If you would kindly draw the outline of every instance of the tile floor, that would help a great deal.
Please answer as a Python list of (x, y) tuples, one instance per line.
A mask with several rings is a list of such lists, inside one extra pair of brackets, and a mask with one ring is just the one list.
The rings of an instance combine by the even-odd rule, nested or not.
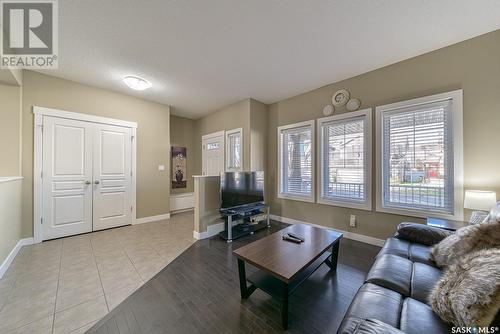
[(0, 282), (0, 333), (83, 333), (139, 287), (151, 278), (192, 244), (196, 240), (192, 238), (193, 224), (193, 213), (189, 212), (173, 215), (171, 220), (124, 227), (50, 241), (35, 245), (23, 247)]

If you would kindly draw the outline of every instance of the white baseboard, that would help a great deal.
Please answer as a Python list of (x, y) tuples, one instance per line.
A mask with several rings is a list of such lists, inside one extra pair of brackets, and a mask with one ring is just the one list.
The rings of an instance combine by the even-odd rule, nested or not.
[(146, 223), (153, 222), (170, 219), (170, 213), (166, 213), (168, 214), (165, 214), (154, 216), (140, 218), (136, 219), (136, 221), (131, 225), (141, 224)]
[(32, 238), (23, 238), (25, 239), (20, 239), (16, 245), (11, 251), (7, 257), (0, 266), (0, 279), (1, 279), (10, 266), (13, 261), (18, 253), (22, 246), (34, 244), (34, 239)]
[(199, 232), (193, 231), (193, 237), (198, 240), (209, 238), (225, 230), (225, 224), (226, 223), (222, 222), (217, 224), (208, 226), (207, 231), (203, 232)]
[(289, 224), (305, 224), (320, 228), (332, 230), (343, 234), (347, 238), (353, 240), (362, 242), (381, 247), (385, 242), (385, 240), (380, 239), (364, 235), (346, 231), (344, 231), (328, 227), (316, 224), (306, 222), (290, 218), (283, 217), (275, 215), (270, 215), (270, 219)]

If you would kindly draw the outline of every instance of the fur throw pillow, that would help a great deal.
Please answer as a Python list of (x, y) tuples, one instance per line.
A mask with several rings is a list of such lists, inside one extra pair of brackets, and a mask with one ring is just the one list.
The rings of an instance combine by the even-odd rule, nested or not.
[(474, 251), (496, 247), (500, 247), (500, 223), (490, 223), (486, 224), (479, 224), (467, 226), (459, 229), (453, 234), (444, 239), (432, 248), (430, 258), (440, 267), (447, 266), (451, 264), (455, 261)]
[(447, 269), (432, 291), (429, 302), (434, 312), (438, 314), (443, 320), (459, 327), (466, 326), (489, 326), (493, 321), (500, 308), (500, 248), (482, 250), (468, 254)]

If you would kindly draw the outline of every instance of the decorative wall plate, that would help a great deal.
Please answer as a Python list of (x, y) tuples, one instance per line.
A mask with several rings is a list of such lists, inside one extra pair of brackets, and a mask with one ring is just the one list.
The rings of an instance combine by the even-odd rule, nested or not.
[(323, 109), (323, 115), (326, 116), (330, 116), (334, 113), (335, 109), (333, 105), (330, 104), (326, 105)]
[(345, 90), (346, 89), (341, 89), (334, 93), (334, 94), (332, 97), (332, 102), (333, 106), (337, 107), (344, 106), (347, 102), (349, 99), (350, 95), (349, 91)]
[(353, 98), (349, 100), (346, 105), (346, 109), (349, 111), (354, 111), (358, 110), (361, 104), (361, 102), (360, 100), (356, 98)]

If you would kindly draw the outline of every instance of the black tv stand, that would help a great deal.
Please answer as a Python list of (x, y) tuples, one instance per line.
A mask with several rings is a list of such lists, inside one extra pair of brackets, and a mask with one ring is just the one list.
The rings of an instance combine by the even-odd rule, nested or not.
[[(258, 204), (254, 205), (251, 205), (221, 210), (221, 214), (227, 221), (227, 226), (226, 230), (219, 233), (219, 236), (226, 240), (228, 243), (233, 241), (233, 240), (246, 235), (252, 234), (256, 231), (265, 228), (270, 227), (270, 206), (263, 204)], [(244, 223), (252, 217), (264, 214), (266, 214), (266, 221), (254, 224)], [(244, 222), (234, 225), (234, 223), (238, 221)]]

